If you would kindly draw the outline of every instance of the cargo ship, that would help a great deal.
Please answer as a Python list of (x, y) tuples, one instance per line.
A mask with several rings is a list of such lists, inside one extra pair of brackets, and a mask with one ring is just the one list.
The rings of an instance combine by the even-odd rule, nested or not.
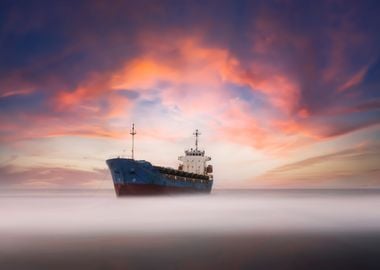
[(197, 129), (194, 133), (195, 137), (195, 147), (184, 151), (185, 155), (177, 158), (180, 162), (178, 169), (156, 166), (145, 160), (134, 160), (134, 136), (136, 135), (134, 123), (130, 133), (132, 136), (132, 153), (131, 158), (123, 158), (119, 157), (105, 160), (110, 170), (112, 177), (116, 194), (118, 196), (149, 195), (171, 194), (184, 193), (210, 193), (213, 185), (213, 166), (206, 163), (212, 159), (205, 155), (205, 150), (198, 150), (198, 141), (200, 133)]

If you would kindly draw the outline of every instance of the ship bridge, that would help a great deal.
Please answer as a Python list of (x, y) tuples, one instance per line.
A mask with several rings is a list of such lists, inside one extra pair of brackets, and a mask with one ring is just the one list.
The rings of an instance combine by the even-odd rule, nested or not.
[(198, 150), (190, 148), (192, 149), (188, 150), (185, 150), (186, 157), (187, 156), (204, 156), (205, 152), (205, 151)]
[(185, 156), (180, 156), (178, 159), (183, 162), (179, 166), (179, 170), (180, 170), (191, 173), (202, 175), (207, 175), (211, 173), (212, 173), (212, 166), (210, 165), (207, 166), (207, 162), (211, 160), (211, 157), (205, 156), (205, 151), (203, 150), (199, 150), (198, 147), (198, 140), (200, 134), (201, 134), (198, 130), (198, 129), (194, 132), (195, 138), (195, 149), (192, 148), (188, 150), (185, 150)]

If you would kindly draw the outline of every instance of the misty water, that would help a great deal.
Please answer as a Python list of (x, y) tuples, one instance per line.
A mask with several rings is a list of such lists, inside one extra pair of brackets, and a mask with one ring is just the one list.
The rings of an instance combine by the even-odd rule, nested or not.
[(113, 190), (51, 190), (47, 191), (0, 191), (0, 269), (150, 269), (154, 268), (177, 269), (253, 269), (380, 269), (380, 191), (376, 190), (215, 190), (209, 195), (116, 198)]

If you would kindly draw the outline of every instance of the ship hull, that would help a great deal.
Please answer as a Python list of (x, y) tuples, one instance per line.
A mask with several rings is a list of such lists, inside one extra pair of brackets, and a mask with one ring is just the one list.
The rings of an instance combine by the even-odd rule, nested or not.
[(211, 190), (200, 190), (191, 188), (187, 188), (171, 186), (163, 186), (152, 184), (114, 184), (115, 190), (117, 196), (139, 196), (162, 195), (177, 194), (200, 193), (210, 193)]
[(142, 160), (138, 161), (132, 159), (118, 158), (106, 160), (106, 162), (111, 172), (115, 190), (117, 196), (155, 195), (174, 194), (199, 193), (207, 193), (211, 192), (213, 181), (208, 176), (191, 174), (172, 169), (154, 166), (150, 163)]

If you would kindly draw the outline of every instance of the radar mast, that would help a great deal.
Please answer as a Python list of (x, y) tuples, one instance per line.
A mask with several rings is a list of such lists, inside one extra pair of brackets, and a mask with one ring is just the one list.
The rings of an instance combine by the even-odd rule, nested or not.
[(132, 151), (131, 149), (132, 155), (132, 159), (134, 159), (134, 137), (136, 134), (134, 124), (133, 122), (132, 127), (130, 134), (132, 135)]
[(197, 152), (198, 148), (198, 138), (200, 134), (201, 136), (201, 134), (198, 130), (197, 128), (196, 131), (192, 134), (195, 135), (196, 140), (195, 143), (196, 149), (195, 149)]

